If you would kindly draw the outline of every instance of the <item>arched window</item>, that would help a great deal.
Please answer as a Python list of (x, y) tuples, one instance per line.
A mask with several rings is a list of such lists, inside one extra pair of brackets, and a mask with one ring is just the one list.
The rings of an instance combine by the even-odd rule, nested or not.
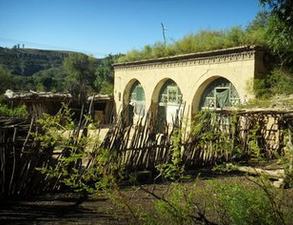
[(218, 78), (209, 84), (203, 93), (201, 97), (200, 104), (200, 109), (222, 109), (226, 107), (235, 106), (239, 104), (240, 103), (240, 99), (237, 91), (233, 84), (231, 82), (224, 78)]
[(159, 94), (158, 105), (158, 122), (159, 130), (161, 130), (160, 126), (161, 127), (165, 125), (164, 124), (172, 122), (174, 122), (177, 118), (179, 115), (180, 117), (183, 110), (183, 104), (182, 106), (183, 97), (179, 87), (178, 86), (174, 81), (169, 79), (165, 82), (160, 90)]
[(159, 105), (167, 105), (165, 104), (172, 105), (180, 105), (182, 102), (182, 96), (181, 92), (179, 88), (175, 82), (171, 80), (167, 80), (162, 87), (160, 91), (159, 98)]
[(145, 93), (143, 88), (140, 83), (141, 82), (136, 81), (132, 86), (130, 90), (129, 100), (129, 104), (131, 109), (133, 113), (132, 113), (133, 115), (131, 116), (143, 117), (145, 114)]

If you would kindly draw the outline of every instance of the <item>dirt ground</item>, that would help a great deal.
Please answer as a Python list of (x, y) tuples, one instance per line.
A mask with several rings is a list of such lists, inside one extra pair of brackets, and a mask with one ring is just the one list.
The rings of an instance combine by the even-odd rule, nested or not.
[[(79, 225), (86, 224), (129, 224), (128, 217), (125, 211), (117, 210), (108, 198), (104, 197), (97, 197), (86, 200), (80, 204), (75, 204), (78, 202), (79, 196), (71, 193), (56, 193), (25, 199), (0, 200), (0, 224), (31, 224), (35, 225), (39, 224), (43, 225), (64, 224), (75, 224)], [(207, 185), (210, 180), (216, 180), (222, 182), (238, 182), (249, 184), (250, 181), (244, 176), (239, 174), (210, 174), (202, 174), (196, 187), (199, 189), (206, 189)], [(133, 187), (128, 186), (122, 188), (123, 193), (131, 199), (132, 203), (139, 205), (145, 209), (151, 209), (153, 206), (153, 197), (140, 189), (137, 186)], [(286, 208), (292, 208), (292, 214), (293, 212), (293, 190), (288, 188), (285, 192)], [(166, 183), (156, 185), (154, 190), (159, 196), (166, 192), (170, 184)], [(154, 186), (149, 184), (142, 187), (153, 190)], [(194, 182), (190, 181), (183, 184), (189, 187)], [(202, 196), (198, 196), (200, 202)]]

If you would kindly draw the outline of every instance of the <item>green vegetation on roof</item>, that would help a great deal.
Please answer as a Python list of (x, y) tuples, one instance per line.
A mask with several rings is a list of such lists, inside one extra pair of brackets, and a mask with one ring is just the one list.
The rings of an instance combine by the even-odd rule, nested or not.
[(119, 58), (118, 62), (126, 62), (149, 59), (178, 55), (201, 52), (224, 49), (234, 47), (245, 45), (258, 45), (266, 47), (268, 45), (265, 37), (265, 33), (264, 28), (258, 27), (257, 29), (252, 26), (247, 27), (249, 28), (243, 29), (240, 27), (233, 27), (227, 30), (222, 30), (218, 31), (214, 30), (202, 30), (197, 33), (193, 34), (189, 34), (181, 39), (170, 44), (165, 45), (163, 42), (157, 42), (153, 45), (146, 45), (143, 49), (139, 50), (134, 50), (130, 51), (123, 56)]

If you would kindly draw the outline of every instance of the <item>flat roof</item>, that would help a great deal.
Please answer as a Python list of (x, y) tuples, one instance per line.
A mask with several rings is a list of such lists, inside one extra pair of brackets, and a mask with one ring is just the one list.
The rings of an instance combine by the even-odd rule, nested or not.
[(263, 48), (259, 46), (251, 45), (247, 45), (245, 46), (241, 46), (230, 48), (216, 50), (201, 52), (185, 54), (172, 56), (158, 58), (148, 59), (136, 61), (117, 63), (113, 64), (113, 67), (119, 67), (137, 65), (147, 64), (164, 62), (168, 62), (184, 60), (200, 58), (204, 58), (208, 57), (224, 55), (235, 53), (239, 53), (244, 52), (255, 50), (263, 50)]
[(93, 100), (96, 101), (100, 101), (104, 100), (109, 101), (114, 100), (114, 97), (112, 95), (102, 94), (97, 94), (95, 95), (89, 96), (87, 100), (89, 101)]
[(68, 99), (72, 99), (72, 95), (69, 93), (62, 93), (44, 92), (38, 92), (30, 90), (31, 91), (17, 92), (13, 92), (13, 91), (8, 89), (4, 94), (4, 96), (8, 99), (25, 99), (30, 100), (35, 99), (63, 99), (61, 100)]

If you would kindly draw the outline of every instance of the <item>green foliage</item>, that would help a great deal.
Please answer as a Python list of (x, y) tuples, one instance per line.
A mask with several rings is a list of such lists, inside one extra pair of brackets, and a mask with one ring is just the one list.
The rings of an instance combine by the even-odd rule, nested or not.
[(14, 91), (32, 90), (36, 90), (35, 85), (34, 78), (30, 76), (30, 77), (21, 76), (17, 75), (12, 75), (11, 78), (11, 84), (8, 88)]
[(266, 11), (259, 11), (256, 16), (252, 22), (248, 24), (246, 31), (247, 38), (251, 40), (251, 44), (258, 45), (266, 47), (268, 46), (268, 37), (266, 33), (266, 28), (268, 23), (269, 13)]
[(259, 29), (263, 29), (267, 26), (269, 14), (269, 12), (265, 10), (258, 12), (255, 17), (253, 21), (248, 24), (247, 29), (248, 30), (254, 30), (254, 31)]
[(292, 94), (293, 92), (293, 74), (287, 70), (281, 69), (276, 69), (278, 68), (274, 69), (268, 79), (268, 81), (270, 85), (270, 91), (271, 91), (273, 95), (286, 94)]
[(110, 54), (98, 63), (95, 73), (94, 88), (95, 91), (99, 93), (113, 95), (114, 83), (114, 70), (112, 66), (120, 56), (119, 54), (117, 55), (112, 55)]
[(51, 151), (51, 153), (60, 153), (55, 162), (38, 169), (41, 173), (46, 175), (48, 179), (56, 180), (56, 186), (64, 185), (82, 194), (86, 197), (90, 195), (101, 195), (109, 197), (115, 206), (123, 207), (123, 211), (131, 214), (132, 221), (138, 221), (137, 215), (130, 206), (129, 201), (122, 193), (118, 184), (124, 177), (124, 169), (119, 163), (119, 158), (115, 153), (101, 147), (98, 135), (91, 136), (87, 134), (88, 129), (94, 125), (89, 116), (84, 116), (82, 124), (76, 127), (72, 119), (72, 113), (65, 104), (62, 109), (55, 116), (45, 115), (38, 122), (42, 130), (32, 134), (38, 142), (42, 151)]
[(2, 64), (14, 75), (31, 76), (36, 73), (42, 70), (62, 66), (63, 59), (69, 56), (71, 52), (58, 51), (40, 50), (36, 49), (14, 48), (15, 49), (1, 48), (0, 46), (0, 64)]
[(277, 152), (274, 153), (276, 157), (282, 165), (283, 166), (285, 175), (283, 184), (284, 188), (292, 188), (293, 186), (293, 152), (292, 133), (292, 127), (290, 124), (288, 127), (284, 132), (283, 146), (281, 154), (280, 154)]
[[(38, 169), (52, 179), (59, 179), (60, 182), (72, 188), (77, 191), (88, 192), (92, 191), (92, 188), (85, 184), (95, 177), (91, 170), (82, 171), (81, 168), (86, 159), (90, 159), (89, 152), (86, 151), (86, 148), (90, 142), (90, 138), (84, 135), (76, 134), (75, 125), (72, 119), (72, 114), (68, 107), (65, 104), (55, 116), (44, 114), (42, 119), (39, 119), (38, 122), (42, 129), (41, 132), (34, 133), (35, 140), (38, 141), (43, 151), (62, 152), (61, 157), (58, 157), (58, 162), (48, 167)], [(95, 146), (98, 142), (98, 138), (91, 142)]]
[(293, 62), (292, 58), (293, 52), (293, 14), (292, 16), (293, 9), (292, 0), (260, 0), (260, 1), (270, 11), (262, 11), (258, 13), (253, 21), (244, 30), (240, 27), (231, 27), (230, 29), (217, 31), (209, 30), (202, 30), (195, 34), (190, 34), (177, 41), (172, 44), (166, 45), (161, 42), (157, 42), (152, 46), (148, 45), (140, 50), (135, 49), (120, 58), (118, 62), (125, 62), (141, 60), (154, 58), (171, 56), (181, 54), (193, 53), (213, 50), (233, 47), (243, 45), (258, 45), (269, 48), (279, 55), (281, 61), (281, 65), (286, 68), (290, 68)]
[(36, 73), (32, 76), (35, 88), (38, 91), (42, 91), (49, 92), (47, 91), (59, 92), (63, 92), (65, 89), (65, 78), (67, 75), (65, 69), (62, 67), (58, 68), (52, 68), (45, 70), (40, 71)]
[(95, 125), (89, 116), (85, 116), (83, 120), (84, 127), (82, 128), (76, 126), (72, 119), (73, 114), (65, 104), (62, 109), (54, 116), (44, 114), (42, 119), (39, 119), (38, 122), (43, 131), (34, 133), (35, 140), (39, 142), (39, 144), (43, 151), (58, 152), (62, 154), (57, 158), (57, 162), (47, 167), (39, 168), (40, 171), (52, 179), (58, 179), (59, 182), (71, 188), (76, 191), (84, 193), (97, 193), (102, 190), (104, 194), (109, 193), (114, 189), (118, 188), (117, 182), (123, 177), (123, 168), (118, 163), (118, 159), (115, 153), (110, 152), (106, 149), (101, 148), (99, 137), (95, 135), (94, 136), (86, 135), (85, 131), (89, 129), (88, 125), (90, 124), (91, 128)]
[[(197, 114), (194, 121), (195, 121), (192, 127), (191, 135), (196, 137), (198, 146), (201, 150), (206, 152), (215, 153), (220, 156), (223, 160), (228, 160), (227, 156), (233, 156), (229, 158), (232, 160), (241, 156), (241, 147), (236, 144), (235, 135), (232, 134), (236, 132), (235, 127), (237, 122), (236, 118), (236, 114), (234, 115), (223, 115), (212, 112), (208, 110), (203, 110)], [(227, 132), (226, 126), (231, 127), (232, 133)]]
[(73, 54), (64, 60), (64, 66), (67, 72), (66, 83), (66, 89), (71, 93), (74, 98), (78, 99), (78, 100), (81, 106), (82, 105), (87, 101), (87, 94), (88, 90), (92, 87), (94, 80), (94, 60), (93, 58), (83, 54)]
[(261, 225), (270, 224), (285, 224), (282, 212), (280, 212), (278, 196), (272, 187), (267, 183), (262, 184), (261, 188), (248, 188), (242, 184), (234, 183), (225, 184), (217, 182), (212, 182), (211, 184), (214, 190), (214, 202), (213, 206), (218, 215), (218, 217), (220, 224), (232, 224), (242, 225), (263, 224)]
[(188, 177), (184, 175), (185, 167), (182, 161), (181, 142), (181, 131), (177, 129), (176, 128), (171, 138), (172, 144), (172, 151), (171, 162), (167, 164), (160, 164), (156, 166), (163, 178), (178, 182), (178, 181), (182, 181), (188, 178)]
[(282, 68), (276, 68), (272, 70), (272, 72), (264, 79), (256, 79), (254, 83), (254, 87), (255, 93), (257, 98), (266, 99), (270, 98), (276, 95), (280, 95), (282, 94), (289, 95), (293, 93), (293, 75), (291, 71), (291, 70), (286, 69)]
[(250, 129), (249, 128), (248, 135), (248, 145), (249, 155), (252, 160), (259, 161), (263, 159), (264, 155), (263, 155), (261, 147), (259, 145), (258, 140), (262, 138), (260, 132), (260, 125), (258, 121), (257, 121), (255, 125)]
[[(148, 219), (146, 224), (171, 224), (169, 225), (176, 224), (195, 224), (193, 216), (197, 216), (197, 212), (194, 212), (195, 208), (195, 204), (193, 201), (193, 197), (194, 193), (193, 190), (188, 191), (181, 185), (177, 183), (172, 185), (169, 193), (167, 197), (159, 200), (155, 201), (155, 215), (149, 215)], [(192, 187), (195, 188), (197, 187)]]
[(1, 83), (0, 90), (0, 95), (4, 93), (5, 93), (6, 90), (10, 87), (11, 83), (11, 79), (12, 77), (9, 71), (10, 70), (5, 69), (0, 63), (0, 79)]
[[(199, 186), (198, 179), (192, 184), (186, 184), (172, 183), (162, 197), (152, 192), (145, 190), (155, 198), (155, 210), (150, 213), (144, 213), (145, 224), (218, 224), (226, 225), (231, 224), (244, 225), (259, 224), (263, 225), (268, 224), (273, 225), (286, 224), (291, 222), (289, 217), (285, 218), (286, 213), (283, 203), (283, 192), (279, 189), (275, 189), (271, 184), (266, 177), (260, 177), (259, 179), (248, 182), (242, 183), (238, 181), (228, 182), (224, 180), (218, 181), (210, 180), (207, 185)], [(213, 221), (209, 220), (213, 217)]]
[(10, 89), (14, 91), (20, 91), (27, 90), (61, 92), (70, 91), (76, 98), (80, 98), (80, 87), (83, 86), (86, 93), (93, 93), (91, 92), (113, 95), (114, 71), (112, 65), (122, 55), (109, 55), (102, 59), (97, 59), (80, 53), (57, 51), (30, 49), (20, 48), (16, 47), (12, 49), (4, 48), (0, 48), (0, 65), (4, 64), (0, 68), (0, 77), (3, 84), (0, 89), (0, 94), (5, 92), (6, 89)]
[(293, 59), (292, 61), (293, 51), (293, 7), (292, 0), (260, 0), (263, 6), (269, 8), (270, 12), (270, 16), (269, 17), (266, 32), (267, 37), (268, 35), (268, 43), (271, 49), (275, 51), (279, 56), (281, 60), (281, 65), (285, 67), (292, 67)]
[(7, 105), (2, 105), (0, 102), (0, 116), (13, 117), (19, 117), (24, 118), (28, 116), (28, 114), (26, 106), (24, 105), (21, 106), (13, 109), (8, 107)]
[(266, 42), (262, 39), (264, 39), (264, 29), (260, 28), (256, 29), (256, 25), (249, 27), (249, 29), (243, 29), (240, 27), (233, 27), (227, 30), (213, 31), (215, 30), (200, 30), (198, 33), (186, 35), (186, 36), (170, 45), (166, 45), (161, 42), (156, 42), (153, 46), (147, 45), (141, 50), (133, 50), (129, 52), (124, 56), (120, 57), (118, 61), (121, 62), (126, 62), (147, 59), (170, 56), (182, 54), (193, 53), (220, 49), (238, 46), (241, 45), (266, 45)]

